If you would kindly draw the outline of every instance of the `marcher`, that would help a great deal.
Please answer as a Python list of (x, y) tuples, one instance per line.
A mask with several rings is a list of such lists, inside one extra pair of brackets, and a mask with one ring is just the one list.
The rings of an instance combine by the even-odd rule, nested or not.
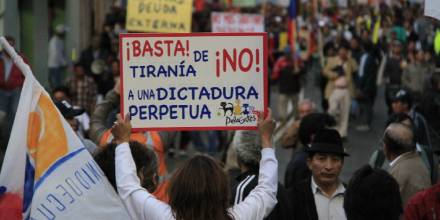
[[(258, 185), (258, 179), (259, 165), (261, 157), (261, 140), (257, 131), (236, 131), (233, 143), (237, 153), (237, 160), (240, 170), (240, 174), (237, 176), (233, 176), (232, 181), (231, 205), (237, 205), (244, 201), (252, 190)], [(277, 204), (269, 215), (265, 220), (284, 220), (291, 219), (291, 211), (289, 205), (289, 200), (287, 196), (287, 191), (281, 183), (278, 183), (277, 198)]]
[(384, 150), (385, 156), (390, 163), (390, 168), (389, 173), (396, 179), (399, 184), (403, 205), (405, 205), (410, 197), (419, 191), (428, 188), (431, 184), (429, 172), (419, 155), (415, 151), (416, 148), (413, 136), (413, 131), (407, 126), (400, 123), (391, 123), (385, 131), (383, 139)]
[(285, 148), (291, 148), (295, 149), (298, 141), (298, 132), (300, 125), (301, 121), (305, 116), (315, 112), (316, 110), (315, 103), (307, 99), (302, 101), (301, 101), (298, 106), (298, 116), (296, 120), (292, 123), (288, 125), (286, 130), (283, 134), (281, 138), (281, 145)]
[[(115, 159), (117, 188), (122, 200), (133, 219), (211, 219), (215, 220), (220, 219), (263, 219), (271, 212), (276, 203), (277, 181), (277, 162), (272, 147), (272, 135), (275, 125), (270, 112), (264, 120), (261, 116), (258, 122), (262, 143), (262, 158), (260, 164), (259, 183), (243, 202), (232, 207), (229, 206), (229, 190), (226, 175), (212, 158), (202, 155), (193, 157), (177, 170), (171, 181), (169, 190), (170, 198), (169, 205), (159, 201), (141, 186), (128, 144), (131, 127), (128, 117), (124, 120), (119, 116), (112, 130), (117, 146)], [(207, 184), (213, 182), (217, 184)]]
[(345, 156), (350, 156), (344, 150), (341, 137), (337, 131), (333, 129), (323, 129), (318, 131), (310, 147), (305, 151), (308, 153), (307, 164), (312, 173), (312, 177), (299, 183), (292, 188), (288, 190), (288, 195), (291, 200), (291, 208), (294, 212), (293, 219), (312, 220), (322, 220), (335, 219), (342, 220), (346, 219), (345, 212), (343, 208), (345, 187), (339, 177), (340, 173), (342, 169)]
[(416, 141), (422, 145), (432, 149), (431, 141), (430, 138), (428, 125), (425, 118), (421, 114), (417, 112), (417, 110), (413, 105), (413, 99), (411, 95), (408, 90), (404, 89), (399, 89), (394, 95), (391, 99), (391, 103), (392, 113), (404, 113), (410, 116), (414, 123), (414, 129), (415, 133)]
[(72, 104), (84, 108), (89, 115), (93, 112), (96, 104), (97, 94), (97, 89), (96, 85), (93, 80), (93, 79), (86, 75), (85, 76), (84, 68), (81, 63), (74, 64), (74, 75), (68, 78), (66, 82), (66, 85), (69, 89), (70, 94), (72, 94)]
[(408, 64), (405, 58), (402, 54), (402, 44), (398, 41), (394, 41), (390, 49), (391, 51), (387, 60), (385, 67), (384, 73), (385, 87), (385, 97), (386, 103), (388, 107), (388, 113), (391, 113), (392, 111), (391, 105), (392, 99), (398, 90), (401, 89), (402, 83), (402, 75), (404, 70)]
[(329, 103), (328, 113), (337, 119), (337, 129), (344, 140), (347, 136), (347, 133), (351, 102), (351, 99), (354, 95), (354, 89), (352, 81), (352, 75), (358, 68), (355, 60), (350, 57), (349, 50), (350, 49), (348, 45), (342, 44), (338, 50), (338, 56), (329, 58), (323, 72), (324, 76), (328, 79), (325, 92), (325, 96)]
[(297, 113), (297, 109), (299, 98), (299, 93), (301, 89), (302, 85), (302, 77), (304, 74), (304, 69), (300, 67), (299, 63), (295, 60), (296, 58), (292, 56), (292, 51), (288, 46), (284, 51), (283, 56), (278, 59), (274, 65), (274, 69), (272, 73), (272, 79), (277, 80), (279, 92), (278, 109), (279, 120), (283, 123), (285, 123), (289, 116), (288, 112), (288, 108), (289, 102), (292, 106), (292, 111), (291, 115), (295, 116)]
[(407, 220), (436, 220), (440, 215), (440, 197), (439, 199), (440, 191), (440, 183), (437, 183), (436, 185), (423, 191), (419, 192), (410, 198), (405, 208), (404, 219)]
[(49, 42), (48, 56), (48, 60), (49, 76), (48, 74), (49, 85), (51, 89), (58, 87), (63, 85), (64, 77), (64, 71), (67, 65), (67, 62), (65, 52), (65, 44), (64, 40), (66, 31), (66, 27), (63, 25), (57, 25), (55, 29), (55, 33), (51, 38)]
[[(3, 155), (6, 151), (6, 146), (7, 146), (10, 134), (17, 109), (21, 91), (25, 78), (23, 74), (16, 64), (13, 61), (9, 54), (3, 51), (0, 55), (0, 123), (0, 166), (2, 163)], [(4, 37), (13, 48), (15, 44), (15, 39), (9, 36)], [(20, 56), (23, 58), (24, 62), (28, 64), (28, 60), (24, 55), (20, 53)]]
[(364, 52), (360, 58), (359, 69), (357, 73), (355, 83), (356, 87), (355, 92), (355, 99), (359, 102), (361, 110), (362, 121), (360, 125), (356, 127), (357, 130), (364, 131), (370, 131), (372, 123), (374, 109), (373, 108), (376, 96), (377, 85), (376, 87), (377, 75), (378, 63), (373, 50), (373, 46), (371, 42), (364, 43)]

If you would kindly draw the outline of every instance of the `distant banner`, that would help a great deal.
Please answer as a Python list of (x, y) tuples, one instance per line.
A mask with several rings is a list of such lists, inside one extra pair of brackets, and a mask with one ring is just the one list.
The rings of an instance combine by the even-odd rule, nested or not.
[(128, 31), (139, 32), (177, 33), (187, 33), (191, 32), (192, 6), (192, 0), (173, 0), (169, 1), (155, 0), (128, 0), (127, 11), (126, 27)]
[(256, 6), (257, 2), (256, 0), (233, 0), (233, 6), (238, 7), (252, 7)]
[(212, 12), (211, 15), (212, 28), (212, 32), (229, 32), (227, 33), (236, 32), (264, 32), (264, 18), (262, 15), (254, 14), (250, 14), (228, 13)]
[(125, 114), (129, 112), (134, 130), (202, 130), (221, 129), (225, 130), (240, 129), (256, 129), (257, 117), (257, 112), (264, 110), (267, 105), (267, 33), (198, 33), (196, 34), (120, 34), (121, 70), (121, 112)]
[(440, 1), (438, 0), (425, 0), (425, 16), (429, 16), (438, 19), (436, 20), (440, 20)]
[(70, 126), (60, 113), (52, 101), (49, 95), (34, 77), (28, 66), (18, 57), (9, 52), (13, 58), (15, 62), (26, 76), (3, 165), (0, 175), (0, 219), (10, 220), (27, 219), (35, 220), (40, 219), (104, 219), (108, 220), (117, 219), (126, 219), (130, 218), (117, 194), (108, 181), (106, 177)]
[(349, 5), (348, 4), (347, 0), (337, 0), (337, 3), (339, 7), (341, 7), (345, 8)]

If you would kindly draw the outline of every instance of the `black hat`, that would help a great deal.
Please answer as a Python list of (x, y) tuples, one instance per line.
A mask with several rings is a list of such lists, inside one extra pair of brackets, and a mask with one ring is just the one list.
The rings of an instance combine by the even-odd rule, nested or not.
[(328, 114), (324, 113), (312, 113), (308, 115), (307, 115), (301, 120), (300, 125), (298, 130), (298, 134), (300, 142), (305, 146), (311, 143), (312, 142), (311, 137), (315, 135), (319, 130), (327, 127), (331, 127), (337, 124), (334, 118)]
[(84, 109), (80, 108), (77, 109), (73, 107), (70, 103), (64, 100), (62, 101), (56, 101), (55, 104), (65, 119), (66, 118), (72, 118), (79, 115), (83, 114), (85, 111)]
[(409, 91), (408, 91), (404, 89), (400, 89), (394, 94), (392, 98), (392, 102), (401, 101), (399, 102), (410, 104), (412, 103), (412, 99), (410, 94)]
[(306, 148), (307, 153), (328, 153), (335, 154), (343, 156), (349, 156), (349, 154), (345, 153), (342, 142), (342, 139), (340, 135), (337, 130), (333, 129), (320, 129), (316, 134), (310, 148)]

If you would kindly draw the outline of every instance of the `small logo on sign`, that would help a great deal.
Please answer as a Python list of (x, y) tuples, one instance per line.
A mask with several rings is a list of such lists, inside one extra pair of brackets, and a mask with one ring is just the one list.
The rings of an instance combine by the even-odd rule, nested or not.
[(230, 102), (221, 102), (220, 105), (217, 115), (225, 117), (225, 122), (226, 126), (237, 125), (241, 125), (251, 123), (256, 121), (257, 119), (257, 111), (256, 111), (254, 106), (252, 106), (247, 103), (241, 103), (241, 101), (236, 99), (235, 104), (234, 104)]

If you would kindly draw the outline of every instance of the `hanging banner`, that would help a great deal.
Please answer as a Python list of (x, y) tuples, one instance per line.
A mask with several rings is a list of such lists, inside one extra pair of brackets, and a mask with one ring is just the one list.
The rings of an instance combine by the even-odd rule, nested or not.
[(227, 33), (236, 32), (264, 32), (264, 19), (263, 15), (253, 14), (227, 13), (213, 12), (211, 14), (212, 32), (229, 32)]
[(233, 0), (233, 6), (236, 7), (252, 7), (256, 6), (257, 2), (256, 0)]
[(209, 130), (256, 129), (257, 113), (267, 108), (267, 33), (198, 33), (196, 34), (120, 34), (121, 80), (121, 113), (130, 113), (132, 126), (135, 130)]
[(192, 0), (174, 0), (170, 1), (154, 0), (128, 0), (127, 9), (126, 30), (134, 32), (147, 32), (170, 33), (187, 33), (191, 32), (192, 8)]
[(106, 177), (70, 126), (53, 103), (49, 95), (34, 77), (30, 69), (2, 38), (1, 42), (13, 59), (15, 63), (26, 77), (23, 86), (8, 146), (0, 175), (0, 219), (10, 220), (35, 219), (104, 219), (108, 220), (117, 219), (129, 219), (130, 217), (120, 199), (108, 181)]
[(425, 16), (429, 16), (437, 19), (440, 20), (440, 1), (436, 0), (425, 0), (425, 12), (424, 10)]

